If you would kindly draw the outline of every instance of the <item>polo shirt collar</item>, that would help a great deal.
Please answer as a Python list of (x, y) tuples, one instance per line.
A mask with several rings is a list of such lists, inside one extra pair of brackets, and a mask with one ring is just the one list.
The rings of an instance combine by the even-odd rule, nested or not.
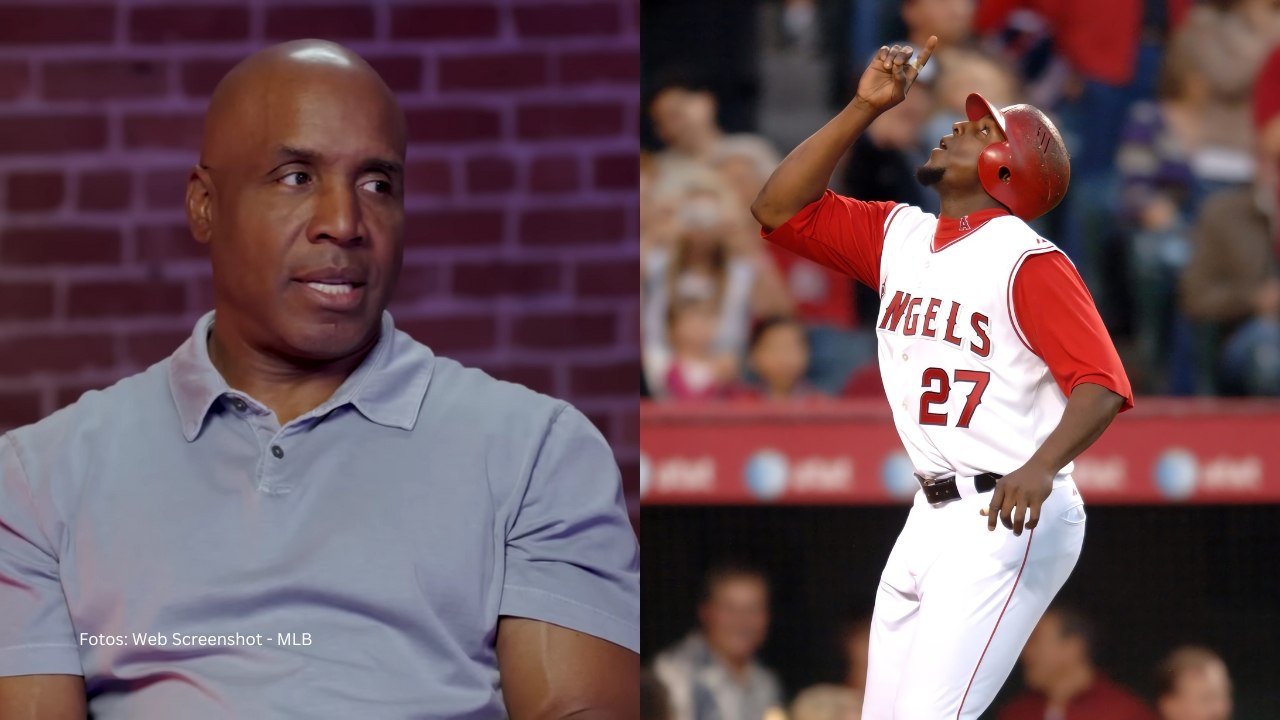
[[(412, 431), (417, 420), (432, 372), (434, 356), (430, 349), (395, 329), (392, 316), (384, 309), (378, 341), (357, 368), (324, 403), (299, 418), (319, 417), (342, 405), (350, 404), (369, 420), (381, 425)], [(228, 395), (256, 402), (245, 393), (231, 388), (213, 365), (208, 352), (208, 335), (214, 321), (214, 310), (199, 318), (191, 336), (171, 356), (169, 364), (169, 384), (186, 439), (190, 442), (198, 436), (206, 418), (217, 401)]]

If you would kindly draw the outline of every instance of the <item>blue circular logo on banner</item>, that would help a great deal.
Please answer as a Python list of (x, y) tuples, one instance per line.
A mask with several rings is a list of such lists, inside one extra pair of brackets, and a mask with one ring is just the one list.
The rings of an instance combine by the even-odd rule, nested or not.
[(1175, 448), (1167, 451), (1161, 455), (1155, 466), (1154, 479), (1157, 487), (1166, 498), (1177, 500), (1187, 499), (1194, 491), (1198, 476), (1198, 463), (1195, 456), (1186, 450)]
[(905, 452), (897, 452), (886, 456), (882, 466), (882, 481), (886, 490), (891, 496), (904, 499), (913, 496), (920, 486), (915, 476), (914, 467)]
[(745, 483), (754, 496), (761, 500), (768, 501), (778, 498), (785, 492), (789, 467), (786, 457), (780, 453), (772, 450), (762, 450), (751, 457), (745, 465)]

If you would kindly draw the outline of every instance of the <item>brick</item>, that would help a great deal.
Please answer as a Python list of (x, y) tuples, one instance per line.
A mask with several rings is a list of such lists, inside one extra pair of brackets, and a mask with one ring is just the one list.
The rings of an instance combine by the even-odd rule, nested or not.
[(596, 187), (602, 189), (618, 189), (635, 190), (639, 184), (639, 157), (637, 153), (600, 156), (593, 161), (593, 173)]
[(491, 38), (497, 36), (499, 29), (499, 11), (495, 5), (478, 2), (460, 2), (455, 4), (424, 6), (392, 6), (391, 33), (393, 39), (430, 39)]
[(469, 159), (466, 166), (467, 182), (467, 191), (471, 193), (504, 193), (513, 189), (515, 185), (515, 167), (513, 162), (506, 157), (494, 156), (484, 156)]
[(0, 264), (29, 265), (79, 265), (86, 264), (119, 263), (121, 259), (121, 240), (119, 232), (114, 229), (43, 225), (37, 228), (12, 228), (0, 233)]
[(68, 304), (68, 315), (73, 318), (96, 318), (118, 316), (180, 315), (184, 308), (185, 289), (181, 283), (162, 282), (95, 281), (71, 285), (69, 289)]
[(421, 58), (413, 56), (377, 56), (365, 58), (379, 74), (391, 89), (398, 92), (419, 90), (422, 84), (423, 62)]
[(577, 295), (581, 297), (637, 297), (639, 293), (639, 278), (638, 261), (633, 259), (622, 261), (594, 262), (581, 264), (575, 268), (574, 283)]
[(138, 227), (136, 232), (138, 260), (148, 264), (159, 264), (172, 260), (185, 260), (208, 257), (208, 245), (195, 240), (188, 226), (184, 223), (143, 225)]
[(179, 149), (195, 151), (199, 148), (203, 126), (203, 116), (191, 114), (172, 114), (142, 115), (127, 115), (124, 120), (124, 141), (127, 148)]
[(639, 82), (640, 70), (640, 55), (637, 49), (628, 50), (575, 52), (562, 55), (557, 60), (557, 77), (561, 83), (574, 85), (599, 83), (614, 84), (633, 84)]
[(591, 103), (557, 104), (539, 103), (520, 106), (517, 116), (517, 132), (520, 139), (532, 140), (562, 138), (601, 137), (617, 136), (623, 133), (624, 123), (624, 109), (621, 104), (603, 103)]
[(562, 193), (571, 192), (579, 188), (579, 164), (577, 159), (571, 156), (552, 156), (536, 158), (531, 165), (529, 180), (529, 191), (535, 193)]
[(0, 428), (9, 429), (19, 427), (36, 422), (41, 418), (41, 400), (39, 391), (29, 390), (20, 391), (0, 391)]
[(439, 85), (441, 90), (448, 91), (471, 90), (507, 90), (542, 86), (546, 84), (548, 76), (546, 56), (538, 53), (503, 53), (499, 54), (444, 58), (439, 62)]
[(520, 236), (522, 244), (538, 246), (556, 246), (590, 244), (611, 244), (625, 235), (625, 212), (620, 208), (567, 208), (569, 209), (535, 210), (525, 212), (520, 221)]
[(442, 287), (443, 270), (437, 265), (405, 265), (402, 269), (391, 301), (391, 305), (408, 304), (422, 298), (437, 295)]
[(54, 289), (51, 283), (43, 282), (30, 282), (6, 281), (0, 283), (0, 321), (9, 320), (31, 320), (48, 319), (52, 317), (54, 306)]
[(206, 6), (174, 5), (173, 6), (139, 7), (132, 10), (129, 19), (130, 41), (145, 44), (199, 42), (218, 42), (247, 39), (249, 30), (249, 12), (246, 7), (205, 5)]
[(77, 206), (80, 210), (97, 211), (125, 209), (130, 205), (132, 194), (132, 178), (129, 172), (123, 171), (103, 170), (105, 171), (86, 171), (80, 176)]
[(374, 33), (374, 17), (372, 8), (367, 6), (277, 5), (268, 7), (266, 17), (266, 36), (273, 40), (320, 37), (334, 40), (371, 38)]
[(106, 117), (98, 115), (38, 115), (0, 117), (0, 155), (11, 154), (65, 153), (69, 152), (102, 150), (105, 146), (107, 138)]
[(623, 362), (601, 365), (579, 366), (572, 367), (570, 371), (570, 393), (575, 396), (586, 397), (618, 396), (635, 397), (639, 395), (639, 384), (641, 369), (637, 359)]
[(60, 409), (69, 405), (77, 401), (87, 392), (94, 390), (102, 390), (107, 384), (93, 384), (73, 383), (58, 387), (56, 391), (55, 400), (55, 409)]
[(181, 331), (150, 331), (127, 335), (124, 339), (125, 361), (140, 367), (147, 367), (169, 356), (186, 340), (192, 335), (190, 329)]
[(584, 413), (589, 421), (601, 434), (607, 438), (611, 433), (613, 425), (612, 419), (607, 413), (597, 412), (588, 412)]
[(145, 206), (150, 209), (182, 209), (185, 205), (186, 181), (190, 168), (148, 171), (144, 176)]
[(62, 173), (54, 172), (15, 172), (7, 179), (7, 205), (11, 211), (36, 211), (54, 209), (62, 203), (65, 191)]
[(471, 315), (407, 320), (398, 324), (399, 328), (426, 345), (438, 354), (446, 354), (491, 349), (496, 342), (496, 323), (493, 315)]
[(0, 45), (27, 44), (64, 44), (107, 43), (113, 41), (115, 8), (111, 4), (53, 5), (42, 6), (33, 2), (29, 4), (0, 6)]
[(406, 189), (408, 195), (448, 195), (452, 190), (452, 170), (449, 163), (442, 160), (421, 160), (410, 162), (406, 169)]
[(639, 461), (634, 461), (620, 462), (620, 468), (624, 493), (629, 497), (635, 497), (639, 491)]
[(24, 96), (30, 88), (30, 71), (26, 62), (17, 61), (0, 62), (0, 101), (10, 101)]
[(453, 246), (458, 247), (472, 247), (480, 245), (497, 245), (502, 239), (503, 218), (499, 210), (437, 210), (417, 213), (409, 217), (406, 222), (406, 244), (427, 247)]
[(492, 376), (501, 380), (522, 385), (537, 392), (555, 395), (556, 391), (553, 372), (551, 366), (525, 364), (521, 365), (509, 364), (501, 365), (486, 365), (482, 368)]
[(514, 8), (515, 22), (518, 34), (525, 37), (562, 37), (618, 34), (620, 28), (620, 18), (617, 3), (595, 3), (591, 4), (573, 3), (540, 3)]
[(23, 376), (41, 372), (67, 373), (88, 369), (100, 369), (111, 368), (115, 363), (114, 341), (111, 336), (102, 333), (61, 336), (37, 335), (11, 338), (0, 340), (0, 375)]
[(410, 142), (460, 142), (498, 140), (501, 133), (501, 117), (497, 111), (480, 108), (433, 108), (407, 112), (407, 126)]
[(561, 349), (577, 347), (600, 347), (615, 344), (617, 332), (617, 320), (611, 313), (547, 313), (531, 314), (518, 318), (514, 326), (513, 339), (517, 346), (533, 349)]
[(561, 289), (562, 268), (559, 263), (547, 262), (528, 262), (495, 261), (483, 263), (460, 263), (453, 268), (453, 295), (486, 297), (497, 296), (520, 296), (524, 297), (553, 294)]
[(239, 59), (210, 59), (184, 62), (180, 70), (182, 91), (185, 95), (193, 97), (206, 97), (210, 95), (224, 76), (238, 63)]
[(100, 100), (122, 98), (141, 98), (162, 96), (166, 90), (166, 67), (159, 62), (145, 61), (108, 61), (100, 60), (78, 61), (47, 62), (43, 70), (43, 93), (45, 98), (52, 100)]

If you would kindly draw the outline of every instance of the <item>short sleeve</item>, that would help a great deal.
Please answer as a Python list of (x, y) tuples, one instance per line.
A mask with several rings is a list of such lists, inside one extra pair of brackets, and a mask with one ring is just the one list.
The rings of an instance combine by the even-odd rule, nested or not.
[(821, 198), (803, 208), (784, 224), (770, 231), (761, 230), (763, 238), (798, 255), (837, 272), (851, 277), (874, 289), (879, 288), (880, 262), (884, 244), (886, 223), (898, 204), (890, 202), (866, 202), (843, 196), (827, 190)]
[(54, 547), (40, 525), (36, 504), (12, 439), (0, 436), (0, 676), (36, 674), (83, 674), (67, 603), (59, 578), (59, 564)]
[(1125, 398), (1120, 412), (1132, 409), (1134, 401), (1132, 387), (1111, 338), (1081, 277), (1069, 260), (1061, 252), (1048, 252), (1031, 256), (1024, 261), (1013, 280), (1013, 307), (1015, 324), (1030, 349), (1043, 359), (1063, 393), (1068, 396), (1077, 385), (1084, 383), (1097, 384)]
[(639, 547), (624, 501), (619, 470), (607, 442), (582, 413), (566, 405), (553, 419), (535, 461), (515, 517), (507, 533), (505, 575), (499, 614), (538, 620), (573, 629), (639, 652)]

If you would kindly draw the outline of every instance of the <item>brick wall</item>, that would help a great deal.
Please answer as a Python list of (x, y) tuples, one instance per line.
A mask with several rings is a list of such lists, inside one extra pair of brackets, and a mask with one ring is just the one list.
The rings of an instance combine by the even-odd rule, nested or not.
[(264, 44), (304, 36), (341, 41), (368, 59), (399, 94), (410, 128), (405, 271), (393, 309), (399, 325), (440, 353), (576, 403), (612, 441), (634, 498), (638, 468), (637, 219), (638, 9), (637, 0), (459, 0), (292, 3), (258, 0), (210, 0), (164, 4), (142, 0), (51, 0), (23, 3), (0, 0), (0, 431), (37, 420), (91, 388), (105, 386), (166, 356), (188, 335), (196, 318), (212, 306), (207, 259), (188, 233), (181, 205), (186, 175), (195, 158), (206, 96), (230, 66)]

